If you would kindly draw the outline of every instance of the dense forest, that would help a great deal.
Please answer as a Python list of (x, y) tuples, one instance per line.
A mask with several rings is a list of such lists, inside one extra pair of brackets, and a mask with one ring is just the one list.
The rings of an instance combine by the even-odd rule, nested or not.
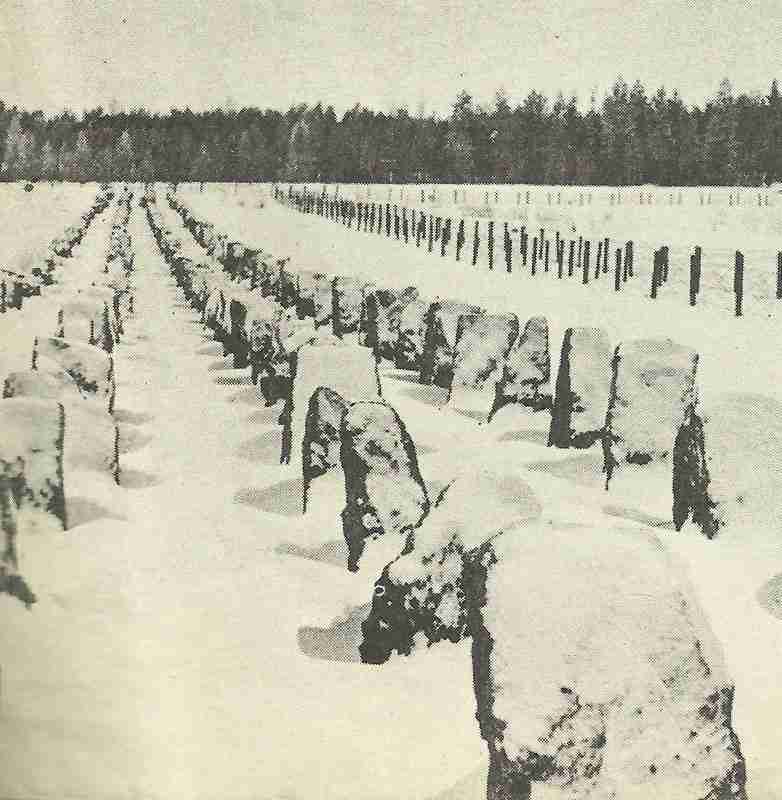
[(69, 111), (52, 116), (8, 106), (0, 101), (1, 180), (263, 181), (267, 180), (369, 182), (495, 182), (563, 184), (756, 185), (782, 180), (782, 98), (775, 79), (766, 95), (735, 94), (727, 79), (702, 107), (686, 105), (677, 93), (660, 89), (650, 96), (639, 81), (631, 87), (620, 77), (600, 103), (593, 97), (588, 112), (581, 111), (575, 97), (550, 99), (534, 90), (515, 108), (502, 93), (488, 106), (478, 104), (465, 91), (459, 94), (447, 119), (400, 109), (388, 115), (357, 105), (339, 118), (331, 107), (298, 105), (285, 112), (252, 108), (195, 112), (187, 109), (157, 115), (142, 109), (109, 113), (99, 107), (78, 117)]

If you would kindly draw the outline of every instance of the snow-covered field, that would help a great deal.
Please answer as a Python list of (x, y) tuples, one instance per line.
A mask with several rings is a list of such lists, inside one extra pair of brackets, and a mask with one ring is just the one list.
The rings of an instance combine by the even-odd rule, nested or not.
[(29, 268), (38, 264), (52, 239), (61, 234), (66, 227), (76, 223), (80, 215), (86, 212), (98, 188), (96, 184), (59, 183), (55, 184), (37, 183), (31, 192), (25, 191), (23, 183), (0, 183), (0, 268), (18, 272), (28, 272)]
[[(98, 798), (275, 800), (373, 798), (479, 800), (485, 793), (485, 749), (476, 725), (469, 644), (445, 646), (373, 669), (357, 662), (358, 624), (377, 571), (346, 572), (339, 513), (344, 503), (337, 490), (305, 517), (299, 513), (301, 475), (279, 463), (279, 407), (265, 409), (245, 370), (234, 369), (185, 303), (160, 256), (142, 210), (136, 207), (128, 224), (136, 255), (135, 314), (115, 355), (122, 472), (120, 487), (78, 475), (68, 490), (70, 529), (19, 542), (24, 571), (40, 598), (31, 611), (0, 595), (2, 706), (0, 714), (0, 796), (9, 800)], [(776, 525), (748, 525), (710, 543), (689, 524), (677, 535), (670, 524), (670, 486), (664, 478), (618, 495), (603, 491), (600, 448), (576, 454), (546, 449), (547, 414), (511, 408), (483, 427), (443, 406), (447, 394), (386, 366), (381, 369), (383, 395), (403, 418), (418, 449), (421, 471), (429, 485), (443, 485), (461, 464), (478, 462), (516, 468), (554, 518), (651, 529), (684, 564), (722, 647), (736, 685), (735, 724), (747, 760), (749, 798), (760, 800), (782, 798), (782, 591), (767, 587), (782, 570), (782, 538)], [(615, 343), (631, 338), (668, 336), (699, 351), (698, 385), (704, 402), (728, 391), (750, 392), (782, 401), (782, 372), (777, 351), (782, 323), (773, 303), (747, 300), (745, 318), (729, 315), (730, 298), (687, 308), (685, 293), (666, 286), (654, 303), (646, 298), (648, 268), (617, 296), (606, 279), (586, 287), (551, 276), (506, 275), (500, 258), (493, 273), (282, 207), (270, 199), (269, 186), (181, 186), (179, 192), (197, 213), (247, 244), (290, 259), (293, 267), (335, 274), (363, 274), (395, 286), (416, 285), (423, 294), (471, 301), (495, 312), (548, 316), (554, 363), (566, 326), (600, 325)], [(36, 334), (49, 334), (57, 312), (44, 295), (0, 319), (3, 370), (17, 367)], [(109, 227), (105, 213), (94, 222), (68, 269), (88, 273), (102, 264)], [(164, 201), (165, 187), (158, 186), (158, 208), (195, 256), (199, 248)], [(652, 220), (640, 216), (614, 235), (640, 239)], [(719, 224), (712, 237), (698, 229), (705, 255), (728, 240)], [(78, 217), (91, 201), (79, 188), (69, 210)]]

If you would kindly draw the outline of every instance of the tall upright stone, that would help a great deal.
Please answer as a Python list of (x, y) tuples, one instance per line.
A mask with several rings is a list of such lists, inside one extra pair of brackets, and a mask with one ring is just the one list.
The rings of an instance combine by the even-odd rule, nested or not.
[(617, 347), (613, 361), (613, 373), (603, 442), (605, 471), (608, 485), (614, 473), (629, 464), (644, 465), (655, 462), (670, 463), (677, 433), (697, 401), (696, 374), (698, 356), (696, 352), (669, 339), (626, 341)]
[(360, 402), (352, 405), (343, 417), (341, 431), (341, 460), (345, 478), (346, 506), (342, 513), (343, 531), (349, 553), (347, 567), (356, 572), (368, 541), (392, 537), (391, 547), (401, 554), (409, 545), (409, 536), (430, 510), (430, 502), (424, 481), (420, 473), (414, 444), (403, 423), (394, 409), (383, 402)]
[(482, 315), (478, 314), (460, 315), (457, 330), (453, 380), (451, 384), (448, 405), (452, 408), (473, 416), (482, 421), (487, 420), (494, 404), (497, 382), (501, 380), (508, 354), (519, 334), (519, 321), (515, 314)]
[(567, 328), (563, 340), (549, 435), (549, 444), (562, 448), (588, 448), (603, 438), (612, 377), (612, 354), (608, 337), (602, 328)]
[(491, 417), (500, 409), (510, 403), (517, 403), (531, 408), (536, 411), (550, 408), (552, 403), (550, 380), (551, 367), (547, 318), (543, 317), (532, 317), (526, 324), (523, 331), (508, 353), (502, 378), (498, 383), (495, 404)]

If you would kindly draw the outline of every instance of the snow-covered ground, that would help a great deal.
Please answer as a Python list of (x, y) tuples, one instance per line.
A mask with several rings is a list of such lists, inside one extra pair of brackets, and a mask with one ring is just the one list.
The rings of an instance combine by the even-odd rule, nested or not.
[(80, 216), (87, 211), (98, 190), (98, 184), (59, 183), (55, 184), (38, 183), (30, 193), (24, 190), (25, 183), (0, 183), (0, 268), (26, 273), (34, 266), (41, 266), (47, 249), (52, 239), (62, 234), (66, 227), (81, 222)]
[[(369, 563), (354, 575), (346, 571), (338, 485), (305, 517), (300, 514), (301, 475), (279, 464), (279, 407), (265, 409), (245, 370), (234, 370), (188, 308), (168, 273), (139, 208), (129, 223), (136, 254), (135, 314), (115, 355), (122, 470), (121, 487), (80, 476), (67, 488), (71, 529), (18, 542), (24, 573), (40, 598), (31, 611), (0, 595), (2, 706), (0, 717), (0, 796), (9, 800), (93, 798), (194, 799), (402, 798), (477, 800), (485, 795), (485, 754), (475, 721), (469, 644), (445, 646), (374, 669), (357, 662), (358, 627), (375, 575)], [(548, 416), (511, 408), (487, 428), (442, 406), (446, 394), (386, 365), (381, 371), (384, 396), (399, 412), (417, 445), (422, 475), (430, 485), (442, 485), (464, 463), (502, 464), (518, 470), (553, 517), (605, 524), (651, 526), (686, 565), (736, 681), (735, 723), (747, 760), (751, 799), (781, 798), (782, 623), (757, 594), (782, 567), (780, 531), (756, 526), (709, 543), (690, 525), (677, 535), (668, 522), (670, 489), (665, 480), (617, 495), (603, 492), (599, 449), (575, 454), (545, 448)], [(613, 295), (605, 283), (589, 286), (473, 268), (270, 203), (266, 187), (179, 189), (198, 213), (247, 243), (290, 258), (292, 267), (371, 276), (397, 286), (415, 284), (425, 293), (477, 302), (491, 311), (548, 315), (554, 363), (566, 326), (601, 324), (615, 343), (632, 337), (669, 336), (700, 351), (699, 385), (704, 400), (732, 389), (780, 398), (779, 316), (760, 314), (737, 320), (708, 305), (690, 311), (679, 298), (663, 297), (651, 304), (640, 291)], [(50, 330), (45, 295), (3, 319), (2, 342)], [(92, 226), (73, 265), (91, 270), (104, 257), (109, 227), (103, 214)], [(159, 207), (172, 231), (182, 227), (158, 186)]]

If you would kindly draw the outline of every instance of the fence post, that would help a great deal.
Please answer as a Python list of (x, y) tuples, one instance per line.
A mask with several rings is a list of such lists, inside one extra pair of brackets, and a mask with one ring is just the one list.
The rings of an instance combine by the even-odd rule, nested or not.
[(545, 232), (542, 227), (540, 230), (540, 235), (538, 239), (539, 249), (540, 247), (539, 256), (542, 259), (544, 255), (544, 236)]
[(596, 260), (596, 268), (594, 277), (597, 279), (600, 277), (601, 268), (603, 257), (603, 240), (599, 238), (598, 243), (598, 248)]
[(488, 266), (490, 270), (493, 270), (494, 260), (494, 221), (489, 219), (488, 226)]
[(622, 281), (622, 248), (616, 248), (615, 253), (615, 264), (614, 287), (615, 292), (620, 292)]
[(583, 267), (582, 282), (585, 286), (589, 281), (590, 257), (590, 240), (583, 241)]
[(465, 223), (464, 219), (461, 219), (458, 226), (456, 244), (456, 261), (460, 261), (461, 251), (465, 241)]
[[(556, 249), (557, 271), (558, 275), (558, 279), (563, 279), (564, 259), (564, 240), (558, 239)], [(557, 238), (559, 235), (557, 232)]]
[(634, 245), (632, 240), (629, 240), (626, 244), (625, 260), (627, 265), (627, 273), (629, 277), (634, 277)]
[(697, 259), (695, 253), (690, 254), (690, 266), (689, 289), (689, 304), (692, 308), (696, 305), (697, 295)]
[(568, 277), (572, 277), (574, 273), (574, 263), (575, 241), (571, 239), (569, 244), (568, 267)]
[(549, 262), (550, 244), (550, 240), (545, 240), (544, 271), (547, 273), (549, 270)]
[(389, 203), (386, 203), (385, 218), (386, 216), (386, 235), (389, 239), (391, 235), (391, 207)]
[(506, 270), (509, 274), (512, 272), (512, 242), (509, 231), (507, 222), (504, 222), (504, 228), (503, 241), (505, 254)]
[(409, 231), (407, 213), (407, 209), (403, 207), (402, 212), (402, 228), (403, 238), (406, 245), (409, 241)]
[(6, 282), (2, 281), (0, 284), (0, 313), (6, 313), (6, 297), (7, 291)]
[(472, 266), (477, 266), (477, 261), (480, 240), (479, 231), (479, 221), (476, 219), (474, 227), (473, 254), (472, 252)]
[(661, 266), (661, 283), (668, 283), (669, 271), (669, 246), (664, 246), (660, 248)]
[(657, 295), (658, 284), (660, 279), (661, 259), (661, 255), (659, 250), (655, 250), (653, 260), (653, 265), (650, 295), (651, 299), (656, 299)]
[(583, 265), (583, 237), (579, 235), (578, 241), (577, 260), (577, 264), (580, 269)]
[(782, 299), (782, 252), (779, 252), (777, 256), (777, 271), (776, 294), (776, 299)]
[(531, 275), (534, 276), (536, 275), (536, 265), (538, 253), (538, 242), (537, 237), (533, 237), (533, 243), (531, 265)]
[(605, 236), (603, 247), (604, 258), (603, 265), (603, 273), (606, 274), (608, 273), (608, 258), (610, 242), (609, 238)]
[(430, 213), (429, 220), (428, 243), (428, 252), (432, 252), (433, 248), (434, 232), (434, 220)]
[(740, 251), (736, 251), (735, 257), (734, 278), (735, 308), (735, 316), (740, 317), (743, 313), (743, 288), (744, 266), (744, 256)]
[(445, 257), (446, 253), (446, 247), (450, 240), (450, 233), (451, 219), (447, 218), (444, 223), (443, 228), (441, 232), (441, 257)]

